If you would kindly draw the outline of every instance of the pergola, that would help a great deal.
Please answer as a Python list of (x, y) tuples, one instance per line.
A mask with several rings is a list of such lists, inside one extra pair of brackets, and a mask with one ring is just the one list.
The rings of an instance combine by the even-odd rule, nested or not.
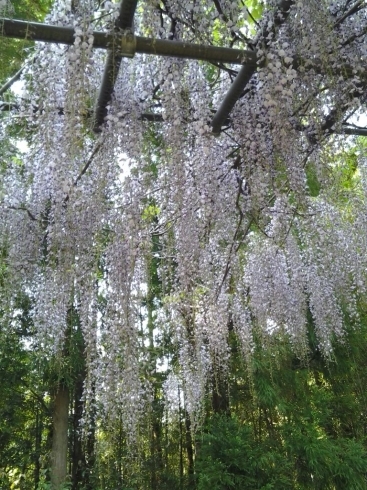
[[(267, 45), (269, 34), (269, 28), (266, 22), (261, 22), (261, 32), (253, 42), (251, 50), (245, 50), (207, 45), (202, 45), (176, 41), (148, 38), (135, 35), (133, 31), (133, 22), (138, 0), (123, 0), (112, 32), (93, 32), (94, 41), (93, 47), (108, 50), (108, 55), (94, 112), (93, 123), (94, 132), (99, 132), (107, 114), (107, 106), (111, 99), (121, 63), (122, 57), (133, 58), (137, 53), (200, 60), (211, 62), (241, 65), (238, 73), (219, 107), (215, 113), (211, 122), (212, 131), (214, 135), (219, 135), (232, 110), (259, 66), (263, 63), (257, 55), (257, 47)], [(70, 45), (74, 44), (74, 29), (70, 27), (64, 27), (4, 18), (0, 19), (2, 36), (30, 40)], [(273, 28), (279, 26), (286, 21), (290, 9), (295, 2), (291, 0), (279, 0), (274, 17)], [(342, 129), (337, 131), (345, 134), (367, 136), (367, 128), (357, 126), (344, 122)], [(336, 27), (347, 16), (351, 15), (360, 9), (362, 1), (357, 1), (344, 15), (335, 22)], [(331, 116), (323, 125), (322, 130), (331, 132), (335, 121)], [(142, 114), (142, 119), (157, 121), (161, 120), (160, 114)], [(308, 65), (317, 71), (322, 69), (315, 59), (311, 64), (308, 60)], [(294, 58), (293, 66), (296, 70), (305, 60)], [(0, 89), (0, 96), (11, 84), (11, 80)], [(352, 72), (352, 68), (347, 65), (343, 67), (343, 72)], [(11, 107), (3, 103), (0, 110), (5, 110)], [(20, 77), (20, 73), (14, 76)]]
[[(295, 49), (289, 62), (277, 62), (284, 71), (308, 70), (289, 97), (291, 103), (273, 116), (264, 103), (258, 120), (256, 110), (271, 92), (261, 92), (261, 77), (268, 69), (266, 58), (293, 20), (292, 14), (298, 8), (296, 0), (272, 0), (272, 7), (257, 24), (258, 33), (245, 50), (138, 36), (133, 27), (138, 0), (122, 0), (114, 27), (109, 32), (93, 32), (93, 47), (108, 52), (101, 81), (97, 80), (98, 96), (89, 115), (94, 133), (102, 132), (116, 86), (116, 103), (130, 101), (125, 95), (131, 86), (116, 83), (123, 58), (125, 67), (136, 54), (206, 61), (228, 70), (225, 65), (234, 64), (228, 89), (214, 110), (207, 82), (195, 100), (203, 99), (198, 118), (206, 125), (202, 139), (195, 123), (183, 138), (191, 111), (163, 123), (164, 105), (134, 105), (138, 108), (119, 135), (118, 126), (96, 138), (85, 137), (84, 125), (80, 124), (81, 152), (75, 152), (74, 121), (83, 119), (79, 112), (69, 125), (60, 125), (62, 131), (53, 131), (52, 125), (68, 106), (53, 107), (39, 126), (32, 152), (24, 158), (27, 182), (25, 190), (14, 181), (4, 206), (6, 240), (14, 244), (15, 273), (19, 263), (31, 264), (30, 280), (41, 292), (36, 299), (41, 315), (36, 328), (61, 342), (70, 316), (70, 300), (76, 288), (86, 307), (80, 311), (91, 341), (90, 371), (92, 377), (99, 339), (97, 307), (89, 319), (89, 308), (100, 302), (95, 263), (104, 255), (112, 285), (106, 296), (106, 345), (112, 346), (106, 370), (119, 392), (109, 387), (109, 378), (92, 380), (85, 399), (95, 399), (95, 388), (106, 389), (106, 405), (121, 401), (135, 418), (141, 390), (137, 331), (134, 327), (143, 297), (129, 293), (144, 283), (144, 291), (159, 267), (166, 267), (169, 299), (168, 306), (178, 318), (177, 344), (188, 345), (194, 337), (195, 347), (175, 354), (180, 372), (191, 374), (183, 385), (195, 384), (199, 389), (190, 402), (194, 412), (205, 392), (204, 386), (229, 348), (228, 333), (241, 327), (244, 357), (252, 355), (252, 323), (268, 333), (279, 324), (283, 336), (288, 330), (304, 351), (314, 305), (315, 329), (321, 344), (319, 351), (329, 354), (330, 338), (343, 330), (342, 306), (348, 301), (353, 307), (367, 288), (365, 242), (365, 195), (358, 205), (329, 206), (328, 198), (308, 199), (305, 167), (324, 139), (334, 133), (367, 136), (367, 128), (353, 126), (348, 118), (360, 101), (366, 101), (367, 71), (363, 65), (354, 78), (355, 61), (345, 56), (331, 74), (327, 64), (336, 50), (321, 59), (319, 51)], [(2, 18), (0, 22), (1, 36), (74, 46), (76, 33), (72, 26), (59, 26)], [(167, 152), (157, 152), (159, 178), (152, 177), (153, 169), (146, 173), (141, 134), (134, 140), (136, 128), (148, 134), (140, 119), (160, 122), (163, 136), (173, 137)], [(121, 168), (118, 158), (130, 142), (139, 176), (120, 182)], [(345, 10), (330, 19), (330, 32), (365, 5), (366, 0), (345, 0)], [(333, 91), (329, 104), (323, 79), (329, 74), (333, 83), (339, 76), (339, 68), (347, 82), (345, 92)], [(143, 214), (156, 199), (159, 210), (146, 220)], [(221, 0), (209, 0), (203, 5), (214, 5), (221, 19)], [(208, 142), (207, 122), (210, 117), (212, 135), (222, 137)], [(56, 479), (65, 480), (67, 445), (64, 465)], [(291, 116), (295, 104), (306, 109), (295, 117)], [(47, 321), (54, 308), (58, 308), (56, 321)], [(356, 208), (353, 224), (348, 215), (351, 206)], [(0, 90), (0, 96), (12, 85), (12, 78)], [(317, 111), (307, 106), (309, 100), (318, 102)], [(239, 118), (230, 118), (237, 103)], [(42, 105), (29, 109), (42, 115)], [(156, 243), (162, 244), (162, 253), (155, 254)], [(268, 223), (279, 229), (267, 234)], [(220, 74), (220, 95), (226, 81)], [(67, 427), (68, 402), (63, 404)], [(152, 306), (160, 294), (152, 292)], [(315, 73), (322, 82), (312, 84)], [(345, 143), (337, 138), (334, 148)], [(303, 236), (293, 240), (292, 231)], [(60, 286), (64, 296), (57, 302)], [(175, 282), (181, 269), (184, 277)], [(90, 165), (98, 153), (97, 165)], [(173, 103), (176, 91), (169, 94)], [(60, 75), (56, 69), (51, 80)], [(178, 6), (181, 0), (169, 0)]]

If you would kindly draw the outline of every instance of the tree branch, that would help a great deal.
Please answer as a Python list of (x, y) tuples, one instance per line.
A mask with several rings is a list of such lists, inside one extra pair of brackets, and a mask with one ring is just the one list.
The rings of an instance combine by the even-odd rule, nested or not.
[(15, 82), (19, 80), (21, 76), (24, 69), (24, 67), (22, 67), (0, 88), (0, 96), (4, 94)]
[(96, 154), (98, 153), (102, 146), (102, 142), (99, 142), (96, 146), (92, 153), (90, 157), (81, 171), (76, 179), (73, 184), (74, 188), (76, 186), (83, 176), (87, 171), (91, 164)]
[(229, 19), (228, 18), (224, 13), (220, 4), (219, 0), (213, 0), (213, 2), (219, 15), (222, 16), (222, 17), (225, 22), (228, 22)]
[(10, 102), (0, 101), (0, 112), (4, 112), (14, 110), (19, 110), (19, 105), (16, 103)]
[(350, 44), (351, 43), (357, 39), (367, 34), (367, 28), (365, 27), (362, 31), (353, 35), (345, 41), (342, 44), (343, 47)]
[(259, 23), (253, 16), (251, 12), (247, 6), (245, 6), (248, 14), (250, 18), (258, 28), (260, 28), (260, 24)]
[(30, 219), (34, 221), (40, 221), (24, 206), (7, 206), (8, 209), (17, 210), (23, 211), (27, 213)]
[(336, 21), (334, 25), (334, 27), (336, 27), (346, 20), (349, 17), (360, 10), (366, 7), (364, 0), (358, 0), (351, 8), (338, 19)]
[[(73, 187), (76, 187), (89, 168), (94, 158), (98, 152), (99, 152), (103, 145), (103, 141), (99, 141), (95, 147), (89, 158), (74, 181), (73, 183)], [(66, 206), (66, 205), (70, 198), (70, 194), (67, 194), (64, 199), (63, 205)]]
[(359, 127), (354, 125), (350, 125), (346, 124), (346, 125), (342, 127), (340, 131), (335, 131), (346, 135), (363, 136), (367, 137), (367, 127)]

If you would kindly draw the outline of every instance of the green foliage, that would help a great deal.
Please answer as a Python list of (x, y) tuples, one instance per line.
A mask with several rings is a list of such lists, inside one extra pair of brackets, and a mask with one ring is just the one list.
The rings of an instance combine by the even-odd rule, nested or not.
[[(366, 489), (365, 470), (367, 464), (366, 437), (367, 418), (365, 409), (367, 402), (363, 381), (366, 377), (367, 322), (360, 304), (361, 324), (359, 329), (347, 324), (345, 343), (335, 342), (333, 360), (325, 361), (320, 355), (313, 340), (313, 324), (309, 325), (309, 356), (301, 361), (296, 358), (286, 337), (281, 335), (269, 344), (263, 337), (255, 338), (254, 355), (249, 375), (239, 358), (234, 333), (232, 340), (232, 359), (230, 368), (229, 401), (231, 415), (214, 413), (208, 408), (205, 428), (196, 441), (195, 481), (198, 490), (226, 490), (244, 488), (251, 490), (290, 489), (301, 490), (316, 489), (325, 490)], [(93, 489), (112, 490), (119, 488), (126, 490), (184, 490), (194, 488), (188, 474), (187, 439), (184, 411), (176, 418), (169, 418), (163, 409), (161, 387), (165, 374), (155, 371), (150, 378), (155, 388), (152, 410), (145, 423), (150, 430), (141, 430), (145, 434), (138, 441), (142, 455), (140, 459), (131, 458), (122, 422), (111, 426), (101, 419), (98, 423), (98, 450), (93, 476)], [(43, 383), (32, 367), (32, 352), (26, 348), (22, 339), (30, 331), (29, 298), (19, 296), (14, 316), (16, 329), (2, 328), (0, 334), (0, 374), (2, 381), (0, 403), (0, 486), (7, 488), (29, 488), (33, 479), (36, 457), (35, 445), (36, 421), (42, 412), (45, 423), (37, 425), (43, 435), (37, 458), (48, 464), (48, 416), (37, 396), (37, 384)], [(62, 365), (50, 364), (50, 376), (45, 384), (50, 387), (61, 376), (71, 389), (83, 367), (81, 352), (82, 339), (77, 312), (69, 309), (71, 330), (66, 343), (67, 356)], [(154, 312), (153, 298), (160, 296), (160, 282), (157, 274), (157, 264), (151, 263), (151, 282), (148, 286), (147, 308)], [(48, 471), (41, 468), (37, 490), (47, 490), (49, 486)], [(159, 358), (159, 349), (146, 348), (150, 361)], [(152, 248), (160, 246), (152, 236)]]
[(309, 191), (310, 196), (312, 197), (316, 197), (319, 195), (320, 189), (321, 188), (319, 180), (318, 180), (315, 168), (313, 164), (309, 164), (306, 168), (306, 174), (307, 184)]
[[(17, 72), (20, 68), (25, 59), (29, 54), (30, 49), (34, 43), (32, 42), (22, 40), (6, 38), (1, 38), (0, 47), (0, 88), (6, 80)], [(17, 19), (41, 22), (51, 7), (53, 0), (11, 0), (12, 7), (12, 16)], [(0, 37), (1, 35), (1, 23), (0, 25)]]
[[(254, 489), (331, 489), (335, 490), (367, 488), (365, 473), (367, 463), (365, 410), (367, 399), (362, 381), (367, 375), (364, 357), (367, 346), (367, 324), (365, 320), (359, 329), (346, 325), (346, 338), (344, 343), (335, 343), (333, 360), (325, 361), (310, 341), (310, 357), (302, 361), (296, 358), (286, 338), (273, 339), (272, 344), (264, 347), (264, 339), (257, 339), (250, 379), (237, 360), (235, 349), (232, 368), (233, 376), (230, 388), (231, 416), (208, 413), (207, 424), (197, 444), (198, 450), (196, 467), (198, 490), (226, 490), (239, 488)], [(310, 340), (312, 339), (312, 325), (310, 325)]]
[(38, 21), (42, 21), (49, 10), (52, 6), (53, 0), (11, 0), (11, 3), (13, 11), (13, 17), (19, 19)]
[(278, 450), (266, 441), (257, 441), (250, 426), (240, 423), (236, 417), (230, 418), (225, 416), (217, 415), (210, 420), (207, 431), (202, 436), (197, 464), (198, 478), (198, 490), (225, 490), (242, 488), (251, 489), (268, 489), (275, 488), (290, 489), (294, 487), (291, 479), (290, 464)]
[(18, 489), (29, 488), (26, 483), (33, 480), (35, 468), (38, 464), (41, 435), (42, 420), (47, 414), (47, 407), (43, 400), (42, 390), (38, 388), (41, 382), (37, 376), (34, 354), (27, 348), (27, 339), (30, 329), (30, 322), (25, 298), (20, 297), (14, 311), (14, 324), (10, 325), (3, 320), (0, 326), (0, 377), (1, 381), (0, 390), (0, 488), (10, 488)]
[[(41, 477), (39, 482), (36, 488), (36, 490), (53, 490), (52, 486), (49, 480), (49, 469), (43, 469), (41, 472)], [(57, 490), (70, 490), (71, 488), (71, 484), (70, 482), (66, 482)]]
[(246, 3), (245, 4), (248, 8), (251, 15), (248, 20), (250, 22), (258, 21), (261, 17), (263, 12), (263, 2), (262, 2), (258, 0), (248, 0), (244, 2)]

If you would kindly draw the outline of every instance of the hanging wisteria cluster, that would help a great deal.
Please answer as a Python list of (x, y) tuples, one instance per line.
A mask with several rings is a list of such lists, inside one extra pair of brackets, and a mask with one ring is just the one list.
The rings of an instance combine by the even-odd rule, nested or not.
[[(77, 308), (84, 335), (88, 365), (85, 398), (95, 399), (111, 414), (121, 406), (127, 429), (132, 430), (149, 400), (149, 370), (154, 370), (146, 352), (148, 333), (147, 316), (154, 316), (153, 339), (168, 331), (176, 350), (175, 363), (171, 365), (169, 354), (162, 362), (171, 373), (166, 384), (168, 402), (174, 385), (184, 392), (188, 412), (194, 421), (216, 368), (226, 371), (229, 354), (228, 339), (230, 330), (236, 334), (245, 358), (249, 360), (254, 347), (254, 331), (267, 341), (278, 334), (288, 336), (298, 356), (307, 353), (307, 329), (311, 317), (322, 353), (330, 356), (333, 336), (342, 337), (345, 318), (358, 322), (360, 297), (366, 293), (367, 242), (365, 155), (360, 151), (357, 189), (347, 207), (334, 197), (333, 171), (341, 147), (353, 144), (343, 136), (352, 116), (363, 112), (367, 82), (367, 19), (365, 2), (314, 0), (251, 2), (220, 0), (140, 0), (135, 16), (134, 31), (141, 36), (234, 47), (257, 52), (257, 67), (217, 137), (212, 134), (211, 121), (229, 89), (237, 71), (237, 66), (144, 55), (122, 61), (105, 122), (99, 133), (93, 133), (93, 114), (106, 56), (93, 48), (93, 31), (111, 30), (120, 5), (110, 2), (57, 0), (45, 23), (75, 27), (75, 41), (72, 47), (38, 43), (33, 61), (24, 74), (25, 88), (17, 115), (25, 124), (30, 146), (20, 165), (9, 160), (3, 177), (0, 236), (7, 253), (11, 291), (24, 290), (33, 300), (33, 319), (39, 346), (47, 352), (61, 351), (67, 332), (68, 312), (72, 305)], [(157, 274), (160, 292), (148, 308), (146, 298), (151, 289), (152, 274)], [(253, 8), (263, 8), (263, 17), (257, 21), (251, 13)], [(310, 191), (310, 173), (319, 185), (317, 193)], [(0, 125), (4, 136), (12, 115)]]

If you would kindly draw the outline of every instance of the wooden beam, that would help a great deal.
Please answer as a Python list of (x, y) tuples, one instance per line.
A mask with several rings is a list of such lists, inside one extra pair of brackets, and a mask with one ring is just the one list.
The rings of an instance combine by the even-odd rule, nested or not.
[[(164, 56), (232, 64), (246, 64), (256, 68), (256, 53), (253, 51), (207, 45), (193, 44), (185, 42), (148, 38), (134, 35), (128, 32), (123, 33), (119, 32), (113, 34), (94, 31), (90, 34), (94, 37), (93, 48), (112, 50), (116, 53), (121, 53), (126, 42), (126, 37), (132, 37), (132, 41), (135, 47), (132, 54), (150, 54), (160, 56)], [(63, 27), (31, 22), (0, 18), (0, 36), (37, 41), (70, 45), (74, 44), (75, 36), (74, 28), (70, 27)]]
[[(107, 106), (111, 99), (117, 77), (122, 60), (122, 54), (115, 50), (110, 50), (106, 62), (100, 89), (95, 108), (93, 128), (95, 132), (99, 132), (107, 114)], [(132, 36), (133, 28), (132, 30), (133, 20), (138, 0), (122, 0), (120, 8), (119, 15), (115, 22), (115, 34), (121, 30), (129, 29)], [(136, 49), (135, 37), (132, 40), (130, 36), (129, 51), (133, 56)], [(125, 50), (125, 56), (127, 50)]]
[[(215, 115), (212, 122), (212, 130), (215, 135), (219, 135), (224, 122), (228, 117), (234, 106), (237, 101), (256, 70), (256, 66), (252, 68), (246, 64), (240, 69), (240, 70)], [(294, 0), (279, 0), (276, 11), (276, 15), (274, 15), (274, 25), (277, 26), (284, 22), (287, 18), (290, 7), (294, 4)], [(264, 20), (262, 23), (264, 28), (261, 31), (260, 36), (255, 43), (255, 49), (261, 41), (266, 40), (269, 34), (269, 29)]]

